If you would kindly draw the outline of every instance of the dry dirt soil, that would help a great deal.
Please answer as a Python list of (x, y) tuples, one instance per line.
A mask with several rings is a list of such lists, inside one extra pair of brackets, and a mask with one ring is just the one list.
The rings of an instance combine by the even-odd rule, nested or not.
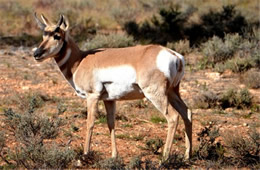
[[(58, 99), (59, 103), (63, 105), (67, 109), (63, 115), (66, 121), (66, 125), (62, 128), (62, 132), (56, 140), (60, 143), (69, 143), (73, 148), (81, 147), (84, 142), (86, 126), (86, 116), (83, 114), (86, 109), (86, 104), (84, 100), (76, 96), (73, 90), (62, 77), (57, 67), (51, 59), (38, 63), (32, 58), (32, 48), (18, 47), (6, 47), (0, 50), (0, 113), (7, 108), (12, 108), (18, 112), (22, 110), (19, 100), (23, 100), (23, 96), (27, 94), (38, 93), (54, 98)], [(194, 150), (199, 145), (197, 133), (211, 122), (218, 128), (222, 134), (228, 131), (233, 130), (246, 135), (251, 127), (256, 127), (256, 130), (260, 131), (260, 113), (251, 114), (251, 110), (238, 110), (233, 108), (229, 108), (223, 111), (215, 109), (193, 109), (196, 104), (196, 98), (200, 95), (203, 90), (210, 90), (216, 94), (220, 94), (230, 88), (241, 88), (245, 87), (239, 80), (239, 76), (228, 71), (220, 75), (218, 73), (207, 70), (194, 71), (191, 66), (187, 66), (185, 75), (181, 85), (181, 95), (183, 99), (191, 109), (193, 114), (193, 142)], [(167, 125), (164, 121), (157, 123), (151, 122), (151, 117), (159, 116), (163, 117), (153, 106), (149, 101), (143, 100), (136, 100), (134, 101), (123, 101), (117, 102), (117, 118), (116, 125), (117, 145), (119, 154), (126, 164), (130, 161), (132, 157), (145, 153), (145, 157), (151, 159), (158, 160), (158, 156), (144, 149), (146, 140), (160, 138), (165, 142), (167, 131)], [(97, 119), (94, 129), (94, 133), (92, 141), (92, 150), (100, 153), (103, 158), (109, 158), (111, 154), (110, 139), (109, 132), (106, 123), (102, 123), (102, 120)], [(180, 121), (173, 147), (172, 152), (177, 153), (184, 154), (185, 147), (184, 140), (184, 123)], [(57, 111), (57, 103), (50, 103), (42, 108), (42, 113), (50, 116)], [(260, 104), (260, 90), (248, 89), (253, 96), (256, 103)], [(185, 58), (191, 63), (196, 59), (196, 55), (190, 55)], [(100, 114), (105, 114), (104, 105), (100, 102), (99, 106)], [(7, 141), (10, 148), (17, 144), (13, 141)], [(70, 130), (76, 126), (79, 130)], [(5, 124), (1, 123), (1, 128), (4, 128)], [(193, 166), (200, 167), (199, 163)]]

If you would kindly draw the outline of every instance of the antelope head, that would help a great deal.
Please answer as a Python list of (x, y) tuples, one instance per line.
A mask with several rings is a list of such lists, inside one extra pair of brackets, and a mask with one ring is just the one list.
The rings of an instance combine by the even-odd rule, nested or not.
[(54, 24), (47, 19), (44, 15), (41, 15), (41, 20), (38, 18), (36, 13), (35, 12), (34, 16), (38, 26), (43, 32), (43, 40), (35, 51), (34, 53), (34, 57), (36, 61), (42, 61), (48, 58), (59, 56), (57, 54), (59, 53), (63, 46), (66, 42), (67, 37), (69, 36), (68, 33), (69, 24), (67, 19), (62, 15), (60, 15), (60, 18), (57, 24)]

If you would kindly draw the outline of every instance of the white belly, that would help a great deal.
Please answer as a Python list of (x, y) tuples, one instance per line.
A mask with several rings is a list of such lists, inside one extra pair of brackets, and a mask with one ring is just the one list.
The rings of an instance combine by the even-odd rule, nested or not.
[(143, 96), (142, 92), (138, 86), (136, 80), (136, 72), (134, 68), (128, 65), (125, 65), (121, 66), (113, 67), (98, 69), (94, 71), (94, 72), (96, 83), (96, 89), (102, 89), (103, 93), (101, 97), (101, 99), (106, 100), (110, 100), (131, 99), (140, 98)]
[[(92, 75), (93, 73), (93, 82), (94, 89), (89, 91), (93, 91), (101, 93), (100, 94), (100, 99), (103, 100), (124, 100), (139, 99), (144, 97), (144, 96), (141, 90), (137, 84), (136, 77), (136, 72), (134, 68), (132, 66), (128, 65), (121, 65), (123, 66), (112, 67), (97, 69), (93, 70)], [(86, 88), (83, 86), (78, 85), (75, 81), (75, 90), (79, 97), (85, 98), (88, 96)]]
[(130, 100), (143, 98), (144, 96), (141, 90), (137, 84), (129, 84), (111, 83), (106, 83), (105, 85), (104, 83), (105, 90), (103, 94), (102, 92), (101, 99), (104, 100)]

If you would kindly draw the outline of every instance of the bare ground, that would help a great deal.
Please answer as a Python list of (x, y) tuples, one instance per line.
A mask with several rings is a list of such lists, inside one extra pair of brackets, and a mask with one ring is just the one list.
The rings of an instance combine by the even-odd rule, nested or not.
[[(40, 63), (35, 62), (32, 56), (31, 48), (23, 48), (8, 47), (0, 50), (0, 112), (10, 107), (18, 111), (22, 110), (21, 105), (19, 105), (19, 101), (24, 94), (33, 93), (40, 93), (51, 97), (58, 98), (67, 108), (66, 112), (62, 115), (67, 122), (57, 140), (60, 143), (66, 143), (71, 140), (70, 145), (75, 148), (80, 147), (84, 142), (86, 126), (86, 119), (82, 114), (86, 105), (84, 100), (76, 96), (73, 90), (67, 83), (60, 74), (57, 67), (54, 62), (50, 60)], [(214, 123), (216, 127), (220, 128), (220, 133), (224, 133), (229, 130), (234, 130), (246, 135), (251, 127), (255, 127), (260, 133), (260, 113), (255, 113), (248, 116), (253, 111), (249, 110), (239, 110), (232, 108), (225, 109), (223, 113), (216, 109), (192, 109), (196, 102), (196, 98), (200, 95), (203, 90), (209, 90), (216, 94), (220, 94), (230, 88), (242, 88), (246, 86), (239, 82), (239, 76), (228, 71), (221, 75), (215, 72), (208, 70), (193, 71), (192, 67), (187, 66), (185, 76), (181, 84), (181, 94), (183, 99), (192, 110), (193, 114), (193, 145), (195, 149), (198, 145), (197, 134), (204, 127), (210, 123)], [(119, 154), (123, 159), (125, 163), (128, 163), (132, 157), (145, 153), (145, 157), (152, 159), (158, 159), (158, 156), (143, 149), (146, 140), (156, 138), (162, 138), (165, 142), (167, 131), (167, 123), (152, 123), (150, 119), (152, 115), (160, 115), (158, 111), (147, 101), (135, 100), (137, 101), (126, 101), (118, 102), (117, 109), (118, 120), (116, 122), (117, 145)], [(111, 154), (110, 139), (109, 133), (106, 123), (100, 123), (97, 119), (92, 140), (92, 150), (99, 152), (105, 158), (109, 158)], [(177, 133), (177, 137), (174, 142), (172, 152), (183, 153), (185, 149), (184, 138), (184, 126), (181, 120)], [(57, 104), (53, 104), (45, 105), (42, 112), (49, 115), (57, 111)], [(256, 90), (250, 89), (250, 92), (255, 102), (260, 104), (260, 89)], [(186, 60), (192, 61), (196, 60), (196, 55), (189, 55)], [(99, 107), (101, 114), (105, 114), (103, 104), (100, 102)], [(71, 125), (78, 127), (79, 131), (71, 132)], [(10, 147), (14, 146), (15, 142), (9, 142)], [(3, 122), (0, 128), (5, 128)], [(198, 163), (195, 167), (201, 167)]]

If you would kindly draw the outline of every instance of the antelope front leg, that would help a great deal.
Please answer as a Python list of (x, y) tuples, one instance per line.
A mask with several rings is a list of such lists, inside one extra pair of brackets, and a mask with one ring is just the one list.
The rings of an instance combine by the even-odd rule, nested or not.
[(86, 155), (88, 154), (90, 150), (90, 146), (92, 134), (94, 126), (95, 116), (97, 112), (98, 96), (96, 95), (90, 95), (87, 99), (87, 106), (88, 114), (87, 121), (87, 125), (86, 138), (84, 148), (84, 154)]

